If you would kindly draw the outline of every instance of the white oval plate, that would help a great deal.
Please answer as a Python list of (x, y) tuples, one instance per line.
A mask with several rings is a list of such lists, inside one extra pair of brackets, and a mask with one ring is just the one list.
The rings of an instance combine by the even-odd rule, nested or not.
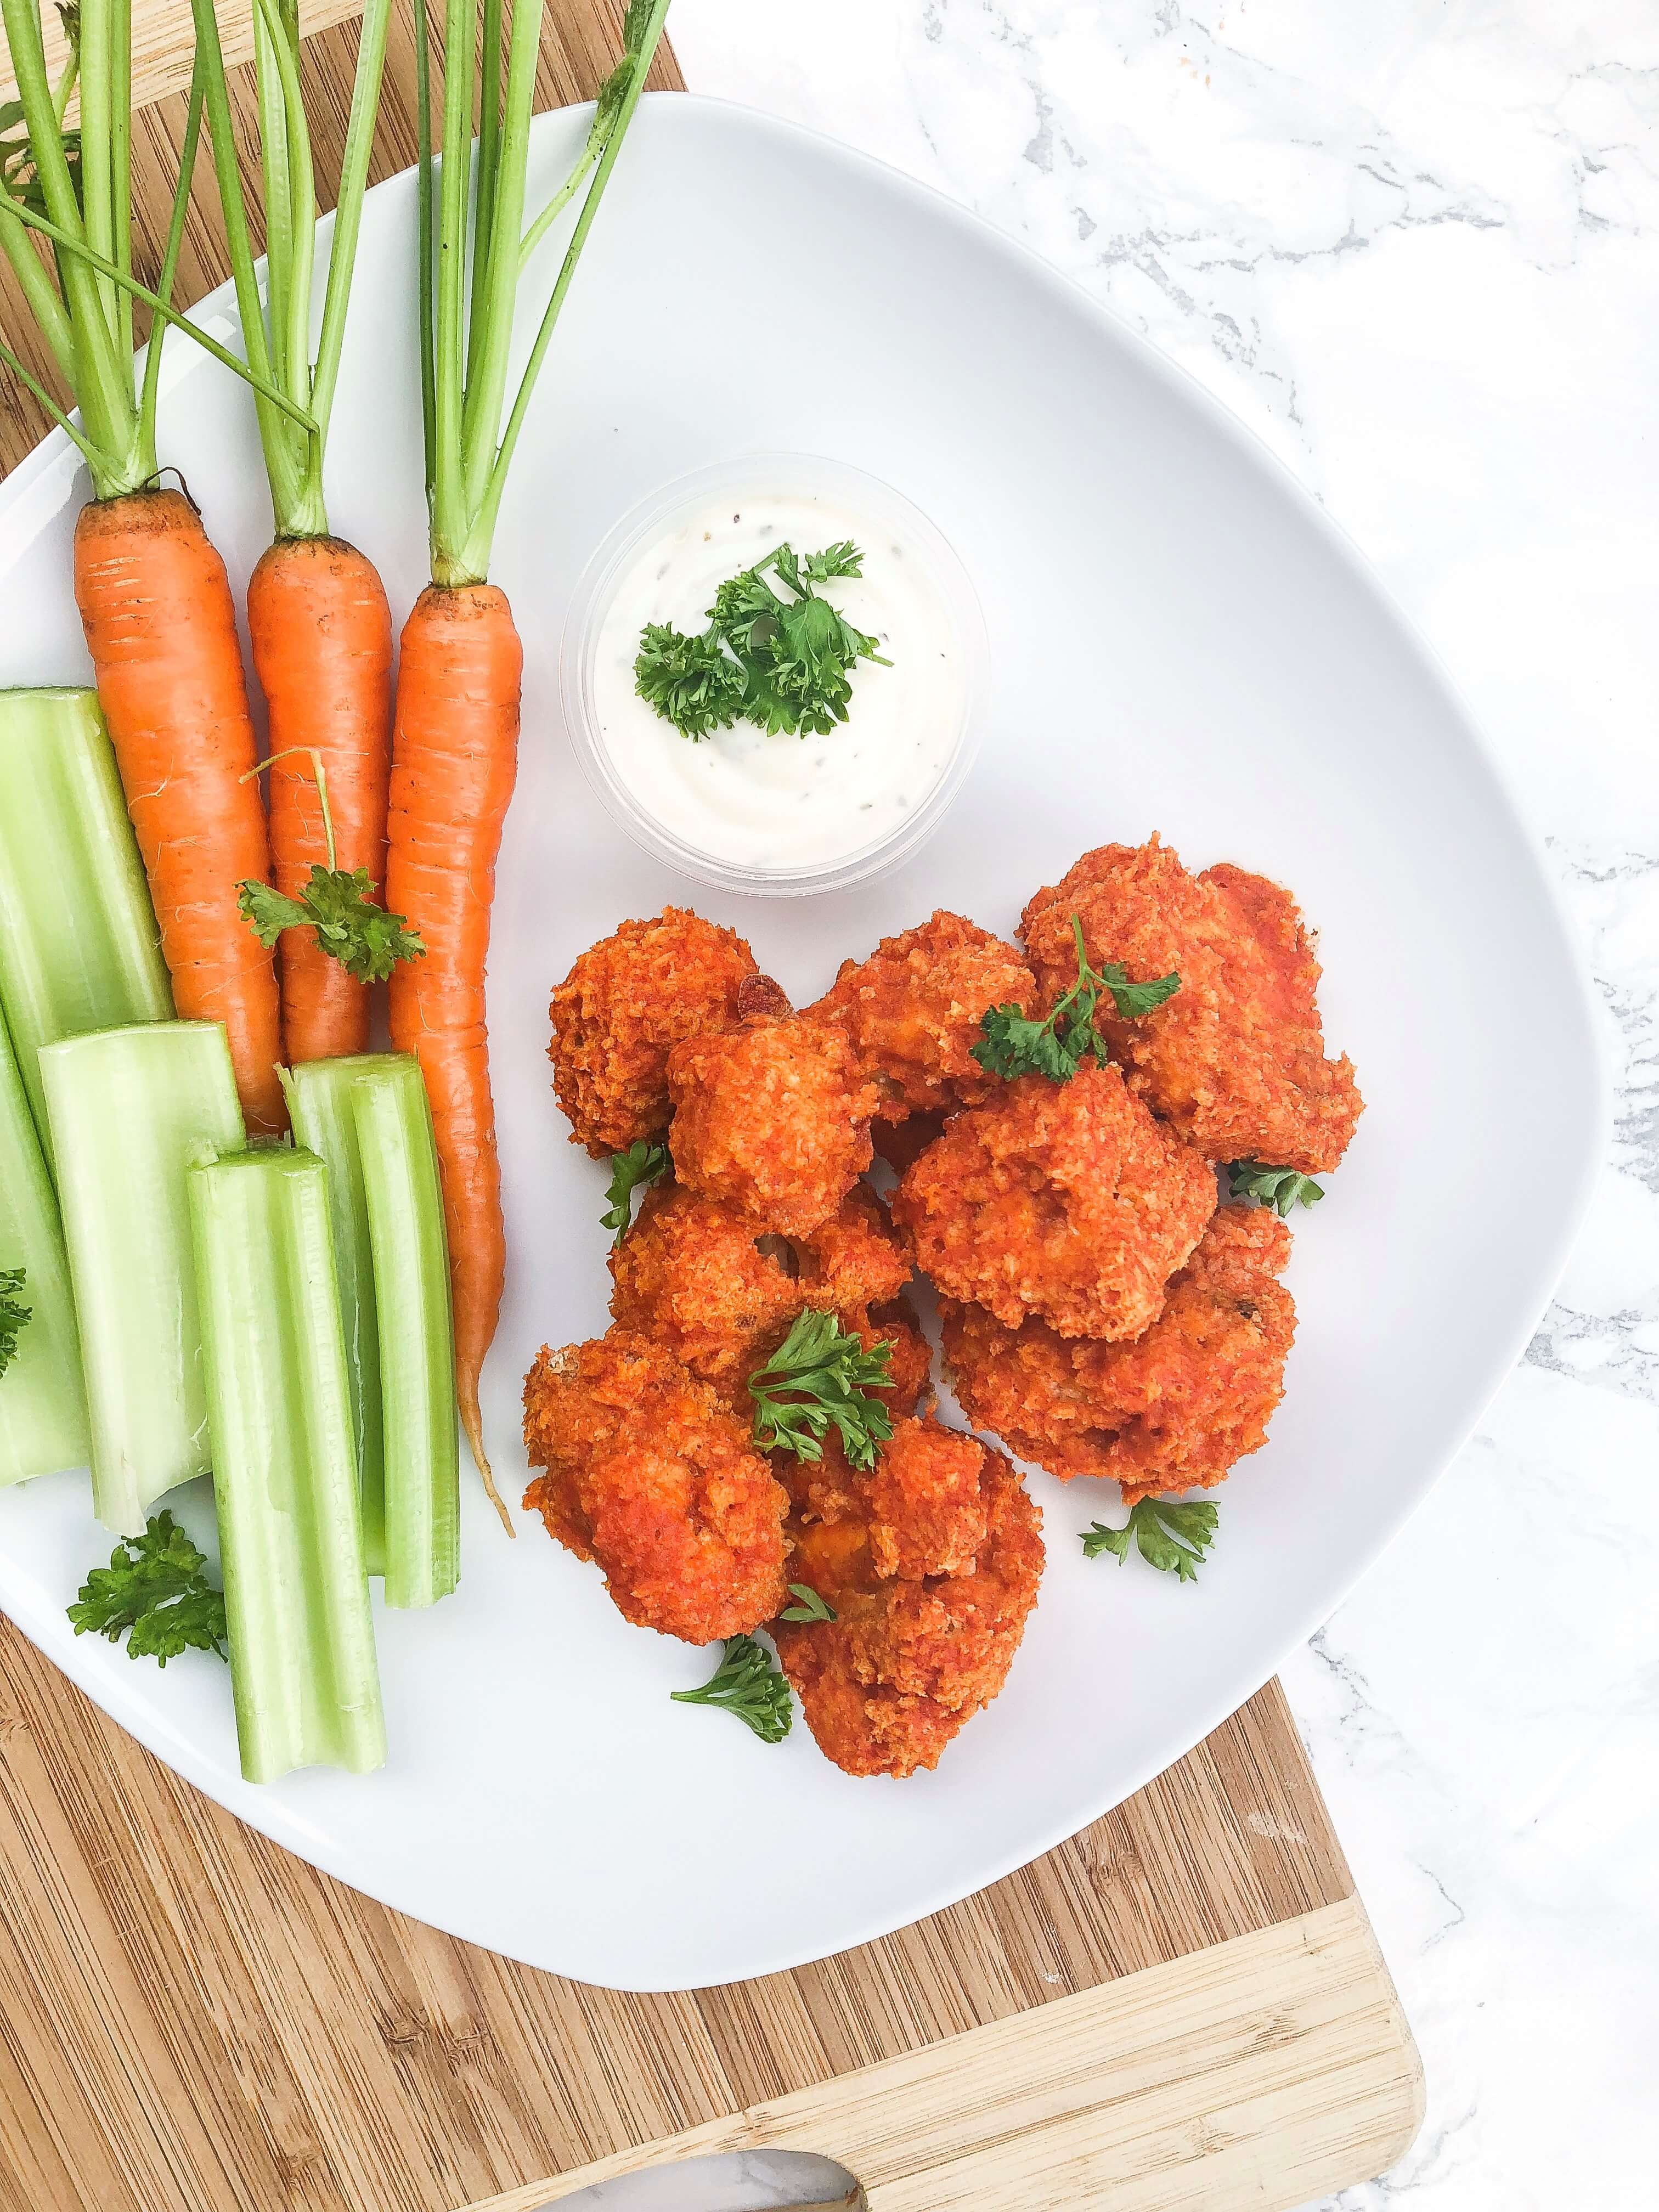
[[(902, 1925), (1027, 1862), (1130, 1793), (1219, 1723), (1332, 1608), (1458, 1449), (1542, 1311), (1587, 1192), (1602, 1110), (1591, 1010), (1561, 916), (1492, 763), (1439, 671), (1345, 541), (1280, 467), (1196, 386), (1033, 256), (941, 198), (827, 141), (723, 103), (668, 95), (647, 101), (593, 235), (525, 439), (495, 562), (528, 646), (520, 778), (502, 854), (489, 993), (511, 1255), (507, 1302), (486, 1383), (489, 1437), (507, 1492), (521, 1485), (519, 1384), (535, 1351), (605, 1327), (602, 1172), (568, 1143), (544, 1060), (548, 989), (592, 939), (688, 891), (617, 833), (575, 768), (557, 714), (556, 646), (573, 580), (615, 519), (664, 481), (740, 453), (807, 449), (844, 459), (899, 486), (957, 544), (985, 602), (995, 669), (988, 741), (969, 785), (927, 850), (878, 884), (792, 905), (699, 894), (702, 910), (738, 927), (799, 1002), (824, 988), (838, 960), (944, 904), (1010, 933), (1025, 897), (1092, 844), (1161, 832), (1194, 866), (1228, 858), (1288, 883), (1322, 933), (1327, 1035), (1355, 1060), (1369, 1111), (1323, 1205), (1297, 1222), (1297, 1340), (1271, 1441), (1222, 1492), (1219, 1541), (1197, 1586), (1082, 1556), (1075, 1533), (1118, 1504), (1109, 1486), (1034, 1477), (1051, 1552), (1042, 1596), (1006, 1692), (947, 1752), (939, 1772), (898, 1784), (842, 1777), (799, 1727), (781, 1748), (667, 1695), (707, 1677), (712, 1658), (624, 1624), (599, 1583), (523, 1516), (511, 1545), (468, 1480), (461, 1590), (428, 1614), (379, 1615), (391, 1765), (368, 1780), (316, 1771), (261, 1790), (240, 1781), (224, 1672), (195, 1654), (161, 1672), (68, 1630), (63, 1607), (110, 1542), (92, 1521), (84, 1476), (60, 1476), (0, 1496), (0, 1603), (52, 1659), (147, 1746), (228, 1808), (332, 1875), (442, 1929), (574, 1977), (636, 1990), (702, 1985), (787, 1967)], [(371, 195), (332, 450), (331, 518), (377, 558), (400, 614), (423, 580), (425, 543), (413, 332), (411, 179)], [(0, 491), (0, 681), (81, 681), (86, 666), (68, 582), (77, 468), (58, 435)], [(161, 452), (185, 471), (239, 582), (270, 531), (252, 420), (238, 386), (172, 345)], [(538, 125), (534, 167), (550, 182), (584, 127), (574, 112)], [(204, 1534), (210, 1503), (185, 1494), (180, 1510)]]

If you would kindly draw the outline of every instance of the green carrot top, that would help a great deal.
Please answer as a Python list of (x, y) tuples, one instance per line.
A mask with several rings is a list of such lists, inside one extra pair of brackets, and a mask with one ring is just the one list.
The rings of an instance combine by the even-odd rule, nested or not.
[[(422, 388), (433, 581), (447, 586), (484, 581), (506, 477), (560, 312), (659, 40), (670, 0), (629, 0), (624, 24), (624, 57), (601, 88), (586, 140), (566, 180), (531, 222), (525, 223), (530, 129), (543, 10), (538, 3), (514, 9), (502, 82), (495, 80), (502, 35), (501, 0), (482, 0), (483, 65), (476, 184), (468, 201), (474, 88), (475, 0), (444, 0), (444, 75), (440, 161), (433, 164), (426, 39), (416, 37)], [(591, 173), (591, 181), (504, 424), (517, 284), (537, 247)]]
[[(264, 403), (303, 434), (312, 428), (307, 406), (273, 387), (258, 363), (246, 365), (171, 305), (201, 126), (203, 86), (199, 69), (194, 79), (170, 222), (156, 290), (151, 291), (133, 275), (131, 204), (131, 0), (89, 0), (61, 10), (70, 38), (69, 59), (55, 87), (48, 74), (38, 0), (0, 0), (7, 48), (17, 85), (0, 173), (0, 246), (56, 368), (82, 412), (76, 425), (8, 346), (0, 342), (0, 357), (75, 444), (88, 465), (96, 496), (106, 499), (143, 489), (158, 474), (155, 425), (161, 350), (158, 331), (134, 372), (134, 302), (146, 304), (155, 319), (183, 329), (215, 358), (262, 391)], [(79, 129), (65, 131), (64, 120), (71, 93), (79, 90)], [(32, 232), (52, 247), (50, 264), (36, 252)]]

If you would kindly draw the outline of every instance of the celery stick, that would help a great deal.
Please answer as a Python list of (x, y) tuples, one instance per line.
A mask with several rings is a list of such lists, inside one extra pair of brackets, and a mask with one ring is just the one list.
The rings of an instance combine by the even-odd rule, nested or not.
[(174, 1007), (155, 919), (111, 744), (94, 691), (64, 688), (0, 691), (0, 997), (42, 1141), (51, 1149), (36, 1054), (41, 1046), (95, 1030), (170, 1019)]
[(359, 1078), (351, 1092), (371, 1236), (380, 1340), (384, 1433), (386, 1528), (385, 1598), (390, 1607), (428, 1605), (454, 1589), (459, 1574), (459, 1439), (447, 1245), (430, 1110), (418, 1063), (410, 1055), (386, 1055)]
[(3, 1022), (0, 1022), (0, 1272), (22, 1267), (26, 1278), (17, 1302), (29, 1308), (29, 1317), (19, 1331), (15, 1352), (0, 1378), (0, 1485), (87, 1463), (89, 1435), (69, 1269), (58, 1207), (33, 1119)]
[(336, 1273), (356, 1436), (365, 1559), (370, 1574), (385, 1572), (385, 1503), (380, 1358), (368, 1206), (351, 1094), (360, 1076), (400, 1063), (397, 1055), (356, 1055), (299, 1065), (282, 1073), (296, 1144), (318, 1154), (325, 1164)]
[(53, 1143), (91, 1421), (94, 1503), (100, 1521), (123, 1535), (142, 1532), (149, 1503), (177, 1484), (210, 1471), (207, 1411), (186, 1186), (186, 1171), (200, 1157), (237, 1149), (246, 1141), (224, 1030), (218, 1023), (172, 1022), (106, 1030), (46, 1046), (40, 1057)]
[(359, 1519), (353, 1427), (335, 1281), (325, 1164), (309, 1151), (264, 1147), (194, 1167), (186, 1177), (201, 1308), (216, 1506), (240, 1752), (245, 1778), (268, 1782), (296, 1767), (324, 1763), (363, 1772), (385, 1762), (385, 1734)]

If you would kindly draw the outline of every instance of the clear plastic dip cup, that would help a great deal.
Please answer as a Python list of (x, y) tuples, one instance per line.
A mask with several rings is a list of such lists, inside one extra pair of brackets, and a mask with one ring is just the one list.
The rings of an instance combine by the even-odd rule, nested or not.
[[(567, 725), (585, 772), (615, 819), (638, 844), (686, 876), (718, 888), (795, 896), (844, 887), (890, 870), (915, 853), (938, 826), (971, 768), (987, 687), (988, 642), (979, 602), (960, 560), (928, 519), (892, 487), (846, 464), (805, 455), (768, 455), (717, 465), (675, 481), (634, 508), (607, 534), (579, 580), (562, 641), (561, 681)], [(769, 731), (744, 718), (692, 739), (639, 694), (635, 665), (647, 623), (701, 635), (720, 585), (756, 564), (781, 603), (794, 599), (767, 556), (786, 542), (799, 562), (850, 542), (860, 556), (858, 575), (830, 575), (811, 586), (876, 648), (851, 666), (846, 716), (823, 732)]]

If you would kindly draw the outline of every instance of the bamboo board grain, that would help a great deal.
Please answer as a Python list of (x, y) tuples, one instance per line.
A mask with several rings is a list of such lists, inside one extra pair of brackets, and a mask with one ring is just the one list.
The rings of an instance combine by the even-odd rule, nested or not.
[[(1419, 2119), (1420, 2081), (1410, 2037), (1275, 1685), (1139, 1795), (1033, 1866), (913, 1928), (815, 1966), (720, 1989), (656, 1997), (604, 1991), (535, 1972), (424, 1928), (317, 1874), (202, 1797), (126, 1737), (6, 1625), (0, 1626), (0, 2207), (91, 2212), (530, 2212), (562, 2191), (665, 2159), (756, 2146), (818, 2150), (858, 2174), (873, 2212), (1109, 2206), (1115, 2212), (1288, 2207), (1378, 2172), (1407, 2144)], [(534, 1878), (492, 1867), (480, 1837), (480, 1879)]]
[[(1417, 2055), (1277, 1686), (1272, 1686), (1139, 1796), (1033, 1866), (913, 1928), (818, 1965), (726, 1988), (663, 1997), (617, 1995), (538, 1973), (428, 1929), (319, 1875), (203, 1798), (123, 1734), (0, 1620), (0, 2212), (527, 2212), (593, 2180), (674, 2157), (767, 2145), (822, 2151), (857, 2172), (873, 2212), (1276, 2212), (1377, 2172), (1406, 2147), (1421, 2116)], [(136, 132), (142, 250), (154, 256), (182, 118), (187, 50), (179, 0), (138, 0), (144, 110)], [(554, 0), (543, 46), (543, 104), (588, 97), (613, 58), (622, 0)], [(342, 0), (322, 0), (303, 60), (323, 185), (337, 173), (356, 41)], [(413, 18), (395, 19), (375, 176), (413, 159)], [(196, 298), (222, 276), (210, 175), (204, 177), (188, 234), (179, 295)], [(33, 404), (0, 375), (0, 469), (21, 459), (44, 428)], [(24, 334), (15, 295), (0, 284), (0, 325), (14, 343)], [(480, 1879), (532, 1880), (534, 1869), (497, 1868), (480, 1836)], [(665, 53), (653, 82), (680, 82)]]

